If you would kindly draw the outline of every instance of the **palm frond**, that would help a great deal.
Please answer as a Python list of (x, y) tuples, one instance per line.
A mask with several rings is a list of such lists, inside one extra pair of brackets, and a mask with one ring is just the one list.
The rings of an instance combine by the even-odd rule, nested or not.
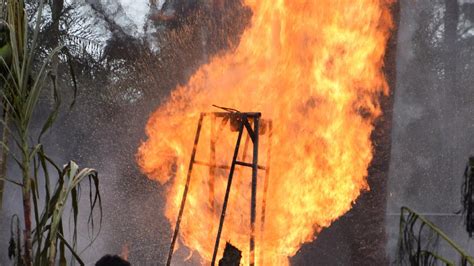
[[(55, 261), (57, 255), (58, 245), (59, 247), (59, 261), (61, 265), (64, 258), (66, 249), (73, 253), (73, 257), (78, 263), (82, 263), (77, 253), (77, 234), (78, 218), (80, 210), (79, 205), (80, 198), (78, 192), (83, 182), (87, 180), (94, 179), (98, 180), (97, 170), (88, 168), (80, 169), (76, 163), (71, 161), (60, 171), (55, 188), (49, 192), (49, 184), (45, 184), (46, 195), (44, 199), (44, 208), (41, 216), (35, 215), (36, 228), (35, 229), (36, 262), (43, 263)], [(73, 214), (73, 221), (72, 230), (73, 237), (71, 242), (67, 241), (64, 235), (64, 213), (68, 201), (70, 201)], [(102, 218), (102, 206), (100, 198), (98, 183), (93, 192), (99, 200), (96, 204), (91, 197), (91, 206), (89, 215), (94, 216), (94, 212), (98, 211), (99, 217)], [(42, 169), (46, 177), (49, 176), (47, 168), (49, 164), (45, 154), (41, 150), (38, 154)], [(35, 204), (35, 213), (39, 213), (36, 202)]]
[[(30, 132), (30, 124), (33, 118), (33, 114), (38, 105), (40, 96), (48, 80), (52, 58), (65, 49), (61, 46), (53, 49), (43, 61), (40, 69), (33, 69), (33, 65), (41, 22), (44, 1), (39, 1), (39, 7), (37, 13), (36, 24), (31, 41), (27, 41), (28, 37), (26, 28), (27, 24), (22, 0), (8, 0), (7, 23), (12, 50), (12, 59), (10, 65), (1, 57), (0, 65), (5, 71), (0, 74), (2, 83), (1, 98), (9, 110), (12, 125), (6, 125), (5, 129), (13, 128), (11, 132), (18, 149), (12, 149), (4, 142), (0, 141), (0, 147), (14, 158), (22, 174), (22, 190), (25, 225), (22, 242), (19, 231), (17, 240), (12, 242), (12, 247), (25, 246), (23, 251), (18, 249), (15, 254), (19, 264), (26, 265), (67, 265), (66, 253), (69, 252), (74, 260), (83, 265), (77, 251), (77, 230), (79, 215), (83, 211), (79, 205), (81, 184), (88, 181), (90, 186), (88, 213), (90, 228), (94, 231), (96, 227), (94, 223), (94, 216), (98, 213), (100, 220), (98, 227), (100, 233), (102, 217), (102, 208), (97, 170), (89, 168), (80, 168), (75, 162), (71, 161), (63, 167), (59, 167), (46, 153), (41, 141), (42, 136), (51, 129), (58, 115), (61, 101), (55, 78), (52, 78), (54, 101), (53, 109), (48, 113), (35, 143)], [(65, 210), (71, 207), (73, 224), (68, 228), (64, 226)], [(72, 232), (72, 241), (67, 240), (64, 233), (66, 228)], [(56, 170), (57, 176), (52, 178), (49, 171), (51, 168)], [(72, 72), (75, 96), (77, 91), (75, 76)], [(13, 154), (11, 150), (19, 150), (18, 154)], [(31, 221), (32, 215), (35, 222)]]
[[(396, 265), (420, 265), (424, 266), (439, 265), (459, 265), (460, 262), (462, 266), (474, 265), (474, 258), (469, 255), (436, 226), (425, 218), (414, 211), (406, 207), (402, 207), (400, 217), (400, 229), (398, 245), (398, 253)], [(460, 257), (453, 259), (445, 258), (438, 250), (439, 245), (441, 241), (446, 246)]]

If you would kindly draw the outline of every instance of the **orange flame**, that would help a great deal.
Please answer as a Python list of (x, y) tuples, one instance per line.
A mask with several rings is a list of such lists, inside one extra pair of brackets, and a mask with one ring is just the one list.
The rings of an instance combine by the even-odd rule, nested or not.
[[(214, 58), (195, 73), (186, 86), (177, 88), (166, 102), (151, 116), (146, 128), (147, 139), (139, 149), (137, 157), (142, 171), (162, 184), (169, 182), (165, 215), (174, 227), (180, 204), (199, 114), (203, 111), (214, 111), (212, 104), (230, 107), (243, 111), (261, 111), (264, 118), (272, 119), (274, 126), (265, 229), (263, 233), (257, 232), (257, 263), (265, 256), (265, 264), (272, 265), (288, 264), (287, 257), (294, 255), (302, 243), (311, 241), (320, 230), (348, 211), (363, 190), (369, 189), (366, 180), (368, 166), (372, 159), (372, 145), (370, 139), (374, 121), (381, 113), (378, 100), (380, 95), (389, 93), (382, 70), (384, 53), (392, 24), (389, 8), (392, 0), (301, 0), (295, 1), (245, 0), (253, 11), (251, 26), (243, 33), (240, 43), (234, 50)], [(198, 252), (207, 264), (211, 259), (228, 173), (223, 170), (216, 171), (214, 195), (209, 189), (209, 168), (195, 166), (180, 231), (180, 239), (185, 245)], [(222, 253), (224, 242), (228, 241), (243, 251), (243, 263), (248, 263), (250, 220), (250, 170), (239, 169), (234, 177), (218, 258)], [(217, 164), (230, 164), (236, 136), (226, 129), (219, 137)], [(209, 156), (209, 122), (205, 122), (197, 154), (197, 159), (206, 160)], [(263, 171), (259, 172), (258, 209), (261, 208)], [(259, 162), (264, 165), (267, 160), (264, 152), (259, 153)], [(260, 151), (269, 144), (262, 140)]]

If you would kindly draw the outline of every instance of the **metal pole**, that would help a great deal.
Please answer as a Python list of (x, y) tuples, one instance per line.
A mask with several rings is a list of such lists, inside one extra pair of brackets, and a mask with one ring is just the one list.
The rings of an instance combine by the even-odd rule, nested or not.
[(216, 116), (212, 114), (210, 125), (210, 157), (209, 178), (209, 203), (211, 207), (211, 211), (214, 212), (214, 198), (215, 194), (214, 189), (215, 182), (216, 162), (216, 131), (215, 133)]
[(183, 194), (179, 212), (178, 217), (175, 228), (168, 256), (166, 266), (170, 266), (175, 245), (179, 231), (179, 229), (186, 201), (187, 195), (189, 188), (190, 180), (194, 162), (198, 143), (202, 126), (203, 116), (205, 116), (201, 113), (199, 120), (195, 138), (194, 143), (193, 149), (189, 165), (186, 182), (185, 187)]
[(250, 243), (249, 264), (252, 266), (255, 264), (255, 231), (256, 209), (257, 185), (258, 163), (258, 157), (259, 135), (259, 117), (254, 117), (254, 132), (253, 153), (252, 174), (251, 197), (251, 212), (250, 216), (251, 222), (250, 226), (251, 228)]
[(225, 195), (220, 219), (219, 226), (217, 234), (216, 239), (211, 265), (214, 266), (215, 264), (217, 253), (218, 251), (220, 238), (222, 231), (224, 221), (227, 205), (228, 200), (232, 183), (233, 176), (240, 145), (241, 139), (242, 137), (244, 120), (246, 120), (248, 116), (244, 115), (239, 118), (241, 119), (239, 127), (239, 132), (235, 148), (232, 162), (231, 167), (229, 173), (228, 181)]
[[(273, 131), (273, 124), (271, 120), (269, 120), (267, 125), (268, 127), (268, 131), (269, 135), (268, 137), (267, 156), (267, 160), (265, 170), (265, 174), (264, 187), (262, 199), (261, 221), (260, 235), (261, 239), (261, 243), (263, 243), (264, 231), (265, 220), (266, 214), (266, 200), (269, 182), (270, 165), (271, 159), (271, 150)], [(263, 251), (263, 250), (261, 250), (260, 255), (260, 263), (262, 266), (264, 262)]]
[(244, 148), (241, 161), (244, 162), (246, 161), (247, 155), (248, 146), (250, 138), (250, 136), (251, 135), (247, 134), (244, 144)]

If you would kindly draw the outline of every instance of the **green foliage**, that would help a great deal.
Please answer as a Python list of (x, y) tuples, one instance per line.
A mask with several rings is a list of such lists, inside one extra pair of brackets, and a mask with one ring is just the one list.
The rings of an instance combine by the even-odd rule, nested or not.
[[(11, 182), (21, 187), (23, 196), (24, 222), (24, 234), (20, 236), (20, 230), (12, 230), (12, 237), (10, 243), (10, 255), (14, 256), (17, 265), (56, 265), (57, 261), (62, 265), (66, 265), (66, 254), (73, 254), (71, 259), (83, 264), (77, 251), (77, 227), (79, 213), (83, 211), (79, 206), (81, 183), (89, 181), (89, 224), (94, 232), (94, 211), (98, 210), (100, 218), (99, 229), (102, 217), (101, 197), (99, 191), (99, 179), (95, 170), (88, 168), (81, 169), (72, 161), (62, 168), (58, 166), (47, 155), (41, 142), (41, 138), (53, 125), (55, 120), (58, 115), (61, 102), (56, 83), (56, 79), (51, 74), (50, 64), (53, 57), (62, 51), (64, 47), (58, 47), (53, 50), (44, 61), (38, 70), (32, 68), (33, 64), (44, 3), (40, 1), (32, 39), (28, 41), (23, 1), (19, 0), (7, 0), (7, 20), (4, 24), (8, 27), (11, 50), (11, 62), (7, 62), (4, 57), (0, 57), (0, 65), (6, 71), (0, 75), (2, 87), (0, 92), (4, 105), (4, 111), (8, 111), (11, 123), (2, 121), (4, 131), (9, 131), (16, 149), (12, 149), (4, 142), (0, 143), (3, 149), (9, 152), (9, 156), (14, 160), (22, 175), (21, 182), (5, 176), (4, 180)], [(43, 124), (39, 135), (35, 138), (30, 132), (30, 125), (42, 91), (46, 86), (49, 76), (51, 76), (54, 99), (53, 107)], [(65, 231), (64, 212), (69, 209), (72, 211), (72, 240), (68, 240)], [(57, 172), (52, 177), (49, 172), (51, 168)], [(30, 220), (33, 215), (34, 223)], [(18, 247), (24, 247), (23, 251)]]
[[(470, 256), (447, 236), (447, 235), (432, 223), (412, 210), (406, 207), (401, 207), (400, 224), (400, 230), (398, 246), (398, 252), (397, 265), (454, 265), (474, 265), (474, 258)], [(454, 260), (445, 258), (437, 251), (440, 241), (459, 255), (460, 262), (456, 264)]]
[[(45, 186), (46, 194), (44, 198), (44, 207), (41, 215), (38, 206), (38, 201), (37, 180), (34, 180), (32, 188), (36, 226), (34, 233), (34, 239), (36, 247), (35, 265), (49, 265), (54, 264), (56, 257), (57, 244), (59, 244), (59, 259), (60, 265), (66, 265), (66, 251), (70, 252), (76, 261), (82, 265), (83, 263), (76, 250), (77, 232), (77, 226), (79, 211), (79, 206), (81, 183), (88, 179), (91, 189), (89, 194), (90, 210), (89, 216), (92, 228), (94, 227), (94, 220), (93, 211), (96, 207), (101, 208), (101, 202), (100, 195), (97, 190), (99, 185), (99, 181), (96, 170), (87, 168), (80, 170), (77, 164), (71, 161), (62, 170), (58, 167), (40, 150), (40, 166), (43, 170), (47, 169), (48, 163), (56, 169), (58, 177), (55, 188), (51, 191), (50, 184), (50, 178), (47, 170), (44, 174), (45, 180), (47, 184)], [(71, 203), (73, 224), (73, 237), (72, 246), (65, 238), (63, 216), (68, 199)], [(95, 188), (95, 193), (92, 192), (92, 183)]]

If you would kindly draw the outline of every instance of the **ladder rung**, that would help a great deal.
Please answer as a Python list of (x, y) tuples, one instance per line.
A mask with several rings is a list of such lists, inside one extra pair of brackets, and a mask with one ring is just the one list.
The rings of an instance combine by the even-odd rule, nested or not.
[[(230, 169), (230, 166), (222, 165), (213, 165), (207, 162), (199, 161), (195, 160), (194, 163), (194, 164), (201, 165), (218, 168), (225, 169)], [(248, 163), (244, 162), (236, 161), (236, 165), (244, 166), (248, 167), (252, 167), (254, 166), (250, 163)], [(263, 170), (267, 169), (266, 168), (262, 166), (258, 165), (258, 169)]]
[[(250, 167), (253, 167), (253, 164), (245, 162), (236, 161), (235, 163), (238, 165)], [(257, 168), (263, 170), (265, 170), (265, 167), (258, 165)]]
[(194, 163), (194, 164), (207, 166), (212, 167), (224, 169), (230, 169), (230, 167), (225, 165), (213, 165), (207, 162), (204, 162), (195, 160)]

